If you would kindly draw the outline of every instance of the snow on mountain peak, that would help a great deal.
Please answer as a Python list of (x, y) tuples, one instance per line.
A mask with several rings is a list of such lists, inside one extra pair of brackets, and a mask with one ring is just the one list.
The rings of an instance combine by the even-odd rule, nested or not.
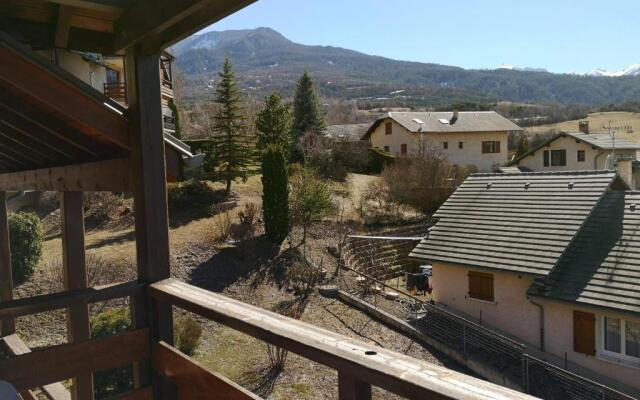
[(584, 75), (590, 76), (594, 76), (599, 77), (599, 76), (608, 77), (617, 77), (630, 76), (634, 77), (636, 76), (640, 76), (640, 64), (634, 64), (622, 70), (618, 71), (610, 71), (602, 69), (596, 69), (588, 72)]

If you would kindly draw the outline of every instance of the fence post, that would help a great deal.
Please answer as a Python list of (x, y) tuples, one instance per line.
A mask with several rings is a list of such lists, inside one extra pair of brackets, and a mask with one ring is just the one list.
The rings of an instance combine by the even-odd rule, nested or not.
[(466, 341), (466, 321), (463, 320), (463, 353), (465, 357), (467, 356)]

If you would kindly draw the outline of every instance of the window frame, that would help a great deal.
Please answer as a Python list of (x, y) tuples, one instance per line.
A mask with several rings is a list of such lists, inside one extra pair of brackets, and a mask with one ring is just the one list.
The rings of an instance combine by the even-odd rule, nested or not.
[(385, 145), (384, 147), (383, 145), (383, 151), (387, 153), (390, 153), (390, 147), (389, 145)]
[[(556, 149), (552, 150), (543, 150), (543, 167), (567, 167), (566, 149)], [(557, 164), (559, 163), (554, 163), (554, 155), (559, 153), (563, 153), (562, 157), (563, 163)]]
[(442, 142), (443, 148), (444, 150), (448, 150), (448, 141), (444, 141)]
[(400, 154), (404, 156), (406, 156), (408, 153), (408, 148), (407, 144), (403, 143), (400, 147)]
[[(491, 303), (495, 303), (495, 278), (494, 274), (485, 272), (477, 271), (468, 271), (467, 275), (468, 279), (467, 298), (477, 301), (482, 301)], [(472, 278), (486, 280), (490, 280), (491, 295), (486, 295), (483, 293), (477, 293), (472, 291)]]
[(464, 143), (463, 141), (459, 141), (458, 144), (458, 149), (464, 149)]
[(576, 156), (577, 162), (585, 162), (586, 160), (586, 151), (584, 150), (577, 150), (577, 154)]
[[(605, 359), (612, 360), (636, 367), (640, 368), (640, 355), (638, 357), (626, 354), (626, 342), (625, 337), (627, 320), (640, 325), (640, 321), (636, 320), (630, 320), (620, 316), (602, 314), (597, 316), (597, 356)], [(605, 349), (606, 326), (605, 321), (606, 318), (616, 319), (620, 320), (620, 353), (608, 350)]]
[(501, 153), (501, 143), (502, 142), (493, 140), (494, 141), (482, 141), (481, 146), (482, 154), (497, 154)]
[(392, 135), (393, 130), (393, 126), (392, 122), (386, 122), (385, 125), (385, 135)]

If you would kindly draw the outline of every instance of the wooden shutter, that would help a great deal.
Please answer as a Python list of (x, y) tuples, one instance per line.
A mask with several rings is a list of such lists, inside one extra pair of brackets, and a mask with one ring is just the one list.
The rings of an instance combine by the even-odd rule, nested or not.
[(482, 143), (482, 153), (484, 154), (488, 153), (488, 142), (484, 141)]
[(385, 134), (387, 135), (391, 135), (392, 133), (392, 124), (391, 122), (387, 122), (386, 124), (385, 122)]
[(468, 274), (469, 282), (469, 290), (468, 295), (472, 298), (489, 301), (494, 301), (494, 279), (493, 274), (471, 271), (470, 270)]
[(501, 142), (499, 141), (494, 142), (496, 143), (496, 151), (494, 152), (499, 153), (501, 152)]
[(546, 149), (543, 153), (543, 164), (546, 168), (547, 167), (550, 165), (550, 152), (547, 150)]
[(591, 355), (595, 355), (595, 342), (596, 340), (595, 336), (596, 332), (595, 325), (595, 314), (574, 310), (574, 321), (573, 325), (574, 331), (574, 351), (580, 353)]

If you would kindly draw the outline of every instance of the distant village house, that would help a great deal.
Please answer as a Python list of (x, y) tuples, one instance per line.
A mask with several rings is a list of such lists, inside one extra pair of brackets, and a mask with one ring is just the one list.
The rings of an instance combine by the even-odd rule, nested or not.
[(463, 112), (391, 112), (374, 122), (362, 138), (369, 141), (370, 146), (398, 156), (417, 154), (426, 146), (430, 146), (441, 151), (454, 164), (477, 167), (479, 171), (490, 171), (496, 166), (503, 165), (508, 162), (508, 133), (523, 131), (516, 124), (493, 111)]

